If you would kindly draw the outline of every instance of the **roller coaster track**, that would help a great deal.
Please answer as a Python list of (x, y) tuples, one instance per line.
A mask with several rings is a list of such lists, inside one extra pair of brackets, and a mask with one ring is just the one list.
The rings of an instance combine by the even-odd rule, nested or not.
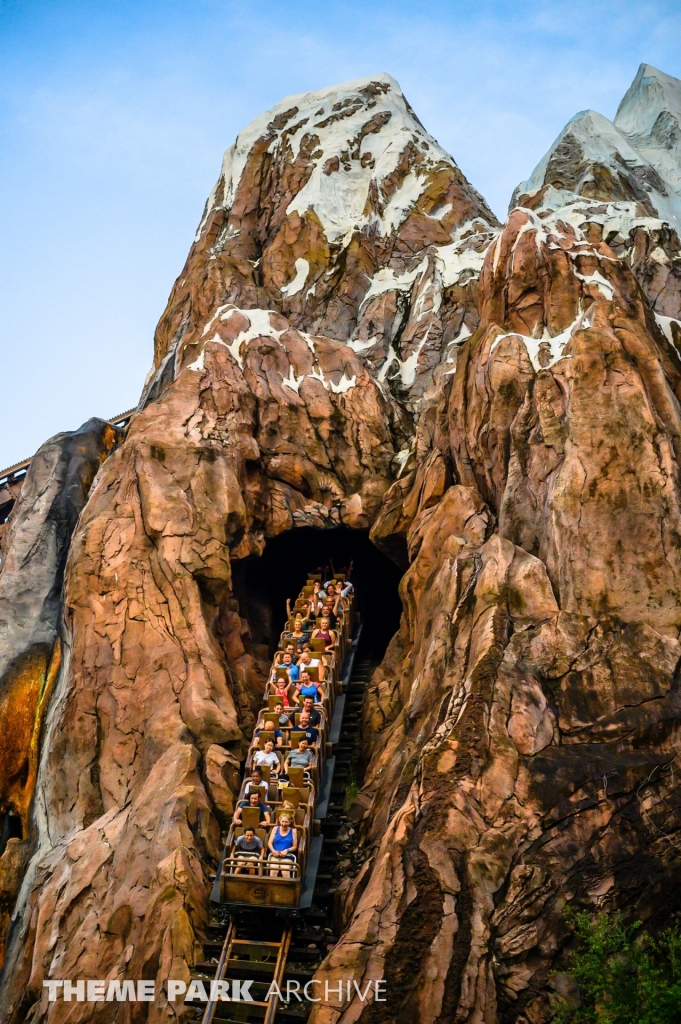
[[(334, 937), (334, 890), (341, 876), (338, 864), (343, 835), (349, 825), (344, 806), (346, 787), (354, 777), (359, 750), (362, 701), (374, 664), (367, 659), (356, 658), (358, 640), (356, 636), (346, 656), (343, 675), (343, 694), (337, 698), (331, 734), (333, 741), (333, 780), (325, 795), (327, 806), (322, 828), (324, 846), (314, 872), (314, 895), (307, 909), (296, 908), (286, 919), (277, 915), (283, 912), (255, 906), (217, 907), (218, 920), (210, 925), (201, 960), (193, 967), (192, 978), (202, 983), (209, 1000), (194, 1007), (196, 1024), (226, 1024), (304, 1022), (313, 1003), (292, 998), (290, 1003), (280, 1000), (279, 993), (301, 992), (312, 978)], [(234, 999), (234, 984), (244, 985), (248, 980), (247, 997)]]
[[(290, 920), (284, 924), (278, 941), (269, 941), (256, 938), (237, 938), (237, 922), (230, 918), (215, 975), (211, 980), (215, 994), (210, 998), (203, 1013), (202, 1024), (213, 1024), (214, 1020), (225, 1024), (233, 1024), (235, 1017), (231, 1014), (242, 1012), (246, 1007), (249, 1014), (262, 1013), (263, 1024), (274, 1024), (279, 1003), (278, 993), (282, 985), (292, 937), (293, 924)], [(261, 990), (267, 987), (267, 992), (258, 991), (258, 995), (264, 994), (265, 998), (231, 1002), (227, 1005), (220, 999), (217, 983), (225, 981), (225, 976), (229, 971), (231, 978), (225, 989), (233, 994), (234, 975), (245, 971), (254, 976), (255, 985)], [(210, 964), (198, 964), (198, 972), (210, 971)], [(223, 1016), (223, 1008), (229, 1016)]]

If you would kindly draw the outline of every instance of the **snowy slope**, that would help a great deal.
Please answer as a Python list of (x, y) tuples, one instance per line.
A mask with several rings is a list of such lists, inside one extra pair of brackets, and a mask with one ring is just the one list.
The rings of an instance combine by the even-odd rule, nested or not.
[[(285, 213), (315, 211), (329, 242), (339, 242), (351, 231), (373, 222), (383, 236), (394, 232), (421, 195), (433, 171), (443, 167), (456, 168), (455, 162), (421, 125), (403, 95), (398, 83), (386, 73), (307, 93), (289, 96), (255, 119), (238, 135), (235, 145), (226, 152), (220, 182), (208, 202), (207, 213), (216, 206), (231, 208), (250, 155), (258, 140), (268, 140), (267, 153), (292, 164), (299, 157), (301, 145), (316, 141), (306, 158), (312, 169), (308, 179), (288, 205)], [(410, 146), (413, 152), (406, 175), (398, 171)], [(484, 209), (485, 202), (469, 187)], [(376, 202), (367, 203), (371, 192)]]
[[(678, 229), (681, 225), (681, 82), (643, 64), (620, 106), (614, 123), (595, 111), (581, 111), (567, 124), (526, 182), (520, 184), (513, 195), (513, 206), (522, 194), (531, 195), (548, 185), (562, 195), (563, 204), (579, 196), (596, 201), (638, 203), (638, 215), (658, 218)], [(552, 193), (554, 206), (557, 197)]]
[(184, 273), (177, 282), (156, 336), (161, 359), (173, 344), (179, 345), (176, 360), (196, 362), (209, 308), (199, 298), (207, 275), (211, 280), (211, 302), (244, 310), (277, 311), (297, 330), (347, 343), (381, 383), (408, 401), (419, 401), (436, 368), (454, 343), (477, 325), (475, 289), (485, 251), (499, 230), (496, 218), (450, 156), (423, 127), (392, 76), (382, 74), (286, 98), (253, 120), (225, 153), (220, 176), (210, 196)]
[(681, 189), (681, 81), (663, 73), (649, 65), (641, 65), (634, 81), (621, 102), (614, 120), (614, 125), (627, 139), (632, 147), (655, 167), (666, 182), (678, 193)]

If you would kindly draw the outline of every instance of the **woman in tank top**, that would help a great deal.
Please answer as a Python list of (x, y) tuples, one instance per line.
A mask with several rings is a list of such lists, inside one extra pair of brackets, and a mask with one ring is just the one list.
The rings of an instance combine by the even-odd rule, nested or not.
[(296, 685), (293, 698), (296, 703), (301, 704), (305, 697), (311, 697), (315, 703), (321, 702), (324, 698), (324, 693), (319, 685), (311, 680), (309, 674), (303, 670), (300, 680)]
[(291, 876), (291, 861), (295, 861), (298, 842), (296, 830), (292, 826), (292, 816), (287, 814), (281, 814), (278, 825), (271, 830), (268, 844), (269, 854), (269, 877), (277, 877), (280, 873), (282, 877), (287, 878)]
[(287, 708), (291, 706), (288, 694), (290, 683), (285, 679), (278, 678), (272, 683), (271, 683), (273, 695)]
[(330, 623), (328, 618), (322, 618), (319, 628), (314, 630), (312, 634), (312, 639), (320, 639), (324, 641), (326, 651), (332, 651), (337, 639), (337, 633), (329, 628)]

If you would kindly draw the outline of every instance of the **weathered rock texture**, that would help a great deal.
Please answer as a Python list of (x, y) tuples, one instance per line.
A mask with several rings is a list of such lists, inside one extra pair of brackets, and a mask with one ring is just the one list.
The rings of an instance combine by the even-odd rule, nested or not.
[[(372, 379), (353, 351), (332, 340), (300, 335), (278, 313), (249, 315), (233, 308), (218, 316), (195, 364), (184, 369), (168, 389), (133, 420), (126, 439), (102, 469), (73, 541), (65, 584), (65, 660), (48, 717), (38, 796), (39, 847), (6, 970), (5, 1020), (49, 1012), (41, 984), (47, 976), (158, 978), (186, 978), (199, 950), (194, 935), (207, 921), (207, 872), (220, 856), (220, 828), (231, 811), (255, 708), (260, 706), (268, 664), (252, 645), (232, 593), (230, 560), (261, 553), (267, 538), (297, 525), (369, 527), (393, 478), (390, 465), (405, 439), (400, 411)], [(53, 1004), (49, 1020), (90, 1020), (91, 1008)], [(164, 998), (155, 1006), (133, 1008), (131, 1020), (167, 1020)], [(234, 346), (235, 337), (254, 335)]]
[(371, 534), (379, 545), (399, 534), (408, 542), (410, 565), (402, 584), (404, 620), (373, 683), (365, 715), (367, 780), (356, 806), (371, 854), (347, 899), (347, 929), (319, 977), (387, 978), (389, 997), (384, 1005), (317, 1008), (312, 1019), (320, 1021), (548, 1021), (569, 989), (562, 956), (568, 932), (562, 910), (566, 904), (614, 910), (660, 925), (673, 908), (681, 799), (673, 764), (679, 754), (681, 587), (679, 446), (681, 365), (677, 351), (660, 328), (630, 267), (593, 232), (583, 233), (563, 211), (515, 209), (487, 255), (479, 282), (481, 326), (460, 348), (455, 373), (443, 378), (417, 429), (416, 464), (392, 488)]
[(160, 377), (194, 358), (209, 319), (221, 305), (279, 310), (295, 328), (347, 342), (375, 374), (405, 400), (418, 399), (445, 350), (477, 325), (476, 281), (486, 247), (495, 233), (496, 219), (450, 157), (422, 127), (392, 77), (381, 75), (331, 89), (288, 98), (250, 124), (225, 155), (221, 175), (210, 197), (193, 246), (155, 334), (155, 363)]
[(9, 522), (4, 540), (4, 554), (0, 576), (0, 813), (2, 824), (0, 843), (0, 960), (2, 956), (9, 916), (18, 893), (22, 869), (35, 841), (29, 810), (35, 787), (43, 715), (61, 662), (61, 648), (58, 632), (63, 578), (71, 537), (99, 467), (119, 439), (119, 432), (104, 421), (93, 419), (74, 432), (60, 434), (46, 442), (34, 456)]
[(30, 460), (24, 460), (4, 472), (0, 486), (0, 559), (4, 556), (6, 538), (10, 515), (21, 491)]
[[(288, 100), (251, 124), (229, 152), (189, 257), (157, 331), (155, 364), (127, 438), (102, 468), (74, 536), (65, 581), (63, 659), (49, 709), (33, 814), (39, 842), (18, 901), (0, 996), (2, 1021), (88, 1021), (92, 1007), (45, 1002), (45, 978), (187, 978), (206, 921), (208, 885), (264, 678), (264, 657), (239, 610), (231, 563), (261, 553), (269, 538), (298, 526), (371, 528), (374, 542), (404, 563), (402, 624), (374, 678), (365, 710), (365, 783), (356, 803), (367, 860), (345, 899), (345, 933), (319, 972), (322, 979), (387, 979), (387, 1002), (315, 1007), (314, 1022), (545, 1024), (566, 993), (564, 905), (623, 910), (656, 926), (673, 910), (678, 852), (681, 592), (681, 362), (674, 343), (675, 270), (652, 286), (650, 245), (678, 245), (670, 211), (654, 204), (660, 180), (672, 202), (672, 164), (636, 126), (672, 109), (678, 83), (665, 77), (662, 101), (646, 69), (623, 102), (622, 128), (643, 149), (622, 177), (585, 170), (585, 157), (543, 161), (501, 233), (484, 203), (414, 117), (398, 88), (387, 75)], [(174, 1012), (162, 996), (154, 1005), (107, 1009), (111, 1021), (166, 1021)], [(632, 203), (649, 221), (632, 241), (621, 225)], [(612, 135), (593, 116), (588, 129), (612, 157)]]
[(630, 263), (666, 335), (677, 343), (681, 340), (681, 150), (681, 83), (648, 65), (642, 64), (612, 123), (594, 111), (580, 112), (569, 122), (527, 181), (518, 185), (510, 205), (528, 207), (545, 216), (555, 216), (582, 229), (591, 240), (604, 239), (616, 254)]

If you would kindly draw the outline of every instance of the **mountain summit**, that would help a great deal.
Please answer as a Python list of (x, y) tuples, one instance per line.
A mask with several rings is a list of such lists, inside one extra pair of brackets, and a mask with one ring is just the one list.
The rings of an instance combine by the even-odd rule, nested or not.
[(614, 120), (615, 127), (626, 137), (633, 149), (655, 167), (673, 195), (678, 214), (678, 199), (681, 194), (681, 81), (663, 73), (649, 65), (642, 64), (631, 86), (621, 102)]
[(579, 112), (568, 123), (526, 181), (517, 186), (510, 205), (530, 208), (541, 216), (568, 222), (607, 241), (618, 255), (629, 259), (666, 333), (671, 333), (670, 321), (681, 316), (681, 82), (643, 63), (619, 106), (614, 122), (593, 110)]
[(681, 82), (646, 65), (641, 65), (634, 81), (620, 104), (614, 123), (592, 110), (581, 111), (571, 119), (527, 180), (516, 188), (511, 206), (515, 205), (519, 195), (533, 194), (548, 186), (560, 192), (606, 202), (629, 201), (638, 204), (642, 215), (666, 220), (676, 228), (681, 224)]
[[(365, 364), (405, 401), (418, 401), (449, 343), (478, 323), (465, 286), (478, 276), (486, 248), (496, 233), (498, 221), (452, 159), (425, 130), (392, 77), (383, 74), (287, 98), (247, 125), (225, 155), (219, 179), (209, 198), (188, 261), (172, 293), (156, 335), (156, 367), (172, 352), (175, 361), (196, 359), (205, 323), (219, 305), (276, 310), (297, 328), (350, 343)], [(206, 308), (204, 283), (210, 280), (214, 306)], [(199, 309), (194, 299), (199, 293), (205, 297)]]
[[(458, 224), (469, 211), (456, 205), (452, 194), (442, 203), (442, 187), (433, 189), (433, 182), (440, 172), (458, 180), (469, 202), (477, 203), (480, 212), (488, 212), (482, 198), (463, 180), (455, 162), (423, 128), (394, 78), (384, 73), (312, 92), (289, 96), (255, 119), (239, 134), (235, 144), (226, 151), (220, 178), (208, 202), (204, 219), (217, 208), (228, 210), (233, 217), (241, 214), (239, 187), (256, 153), (265, 153), (282, 174), (273, 173), (272, 182), (282, 186), (273, 205), (287, 217), (313, 215), (318, 220), (327, 243), (347, 247), (355, 230), (375, 230), (381, 237), (395, 233), (416, 208), (450, 226)], [(301, 289), (289, 287), (289, 295)]]

